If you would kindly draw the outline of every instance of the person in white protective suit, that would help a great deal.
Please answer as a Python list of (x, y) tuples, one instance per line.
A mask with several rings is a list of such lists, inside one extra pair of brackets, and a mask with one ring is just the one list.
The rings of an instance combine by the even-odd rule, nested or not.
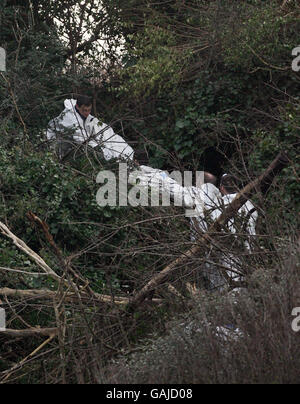
[[(216, 206), (218, 197), (220, 195), (220, 191), (212, 184), (216, 182), (216, 177), (209, 173), (205, 172), (204, 175), (204, 179), (205, 183), (200, 187), (190, 186), (183, 186), (174, 179), (170, 177), (168, 173), (162, 170), (143, 165), (141, 165), (138, 170), (130, 173), (128, 181), (131, 185), (137, 185), (142, 188), (144, 187), (159, 190), (160, 193), (170, 195), (171, 199), (174, 201), (176, 206), (182, 206), (188, 209), (194, 209), (192, 216), (199, 217), (203, 215), (204, 210), (211, 208), (212, 206)], [(203, 230), (206, 225), (203, 224)]]
[[(244, 242), (244, 247), (246, 252), (251, 252), (251, 241), (256, 234), (255, 228), (258, 215), (257, 211), (252, 202), (249, 199), (239, 210), (236, 217), (229, 220), (227, 226), (231, 233), (235, 234), (238, 229), (247, 236)], [(224, 210), (236, 197), (239, 190), (237, 179), (231, 175), (225, 174), (221, 179), (220, 186), (221, 204), (211, 211), (211, 217), (213, 221), (217, 220)], [(238, 281), (243, 281), (244, 277), (242, 273), (242, 263), (239, 257), (233, 253), (229, 252), (220, 254), (220, 261), (224, 268), (228, 268), (227, 274), (230, 279)], [(211, 284), (212, 289), (222, 290), (226, 288), (227, 283), (221, 272), (216, 270), (211, 264), (206, 264), (206, 274)]]
[[(204, 178), (205, 183), (198, 187), (190, 186), (186, 187), (182, 186), (173, 179), (164, 171), (145, 166), (140, 166), (140, 170), (130, 174), (129, 179), (129, 183), (136, 185), (139, 179), (138, 187), (147, 187), (159, 189), (161, 193), (169, 193), (173, 201), (182, 201), (182, 205), (186, 208), (193, 209), (190, 220), (191, 236), (191, 241), (196, 242), (198, 235), (207, 231), (210, 223), (214, 221), (221, 215), (224, 210), (235, 198), (238, 192), (238, 188), (233, 177), (229, 175), (224, 175), (221, 180), (220, 191), (216, 186), (216, 179), (208, 173), (205, 173)], [(240, 209), (237, 216), (245, 222), (245, 232), (250, 238), (255, 235), (255, 226), (258, 215), (251, 201), (247, 201)], [(226, 288), (226, 280), (220, 271), (213, 264), (205, 263), (204, 275), (208, 280), (210, 284), (208, 289), (217, 290), (222, 290)], [(229, 253), (219, 257), (223, 267), (228, 268), (227, 275), (232, 279), (241, 281), (244, 278), (240, 274), (240, 259), (233, 254)], [(231, 233), (236, 233), (235, 219), (231, 219), (228, 224), (228, 228)], [(245, 246), (246, 250), (250, 251), (250, 240), (245, 240)]]
[(65, 109), (60, 115), (49, 122), (47, 130), (47, 140), (55, 142), (58, 146), (59, 157), (62, 158), (66, 156), (75, 144), (80, 145), (89, 146), (93, 148), (100, 147), (106, 160), (114, 158), (121, 160), (133, 161), (134, 155), (133, 149), (126, 143), (122, 137), (114, 133), (113, 129), (108, 125), (99, 121), (98, 119), (91, 115), (92, 106), (92, 102), (90, 98), (86, 96), (81, 96), (76, 99), (66, 99), (64, 102)]

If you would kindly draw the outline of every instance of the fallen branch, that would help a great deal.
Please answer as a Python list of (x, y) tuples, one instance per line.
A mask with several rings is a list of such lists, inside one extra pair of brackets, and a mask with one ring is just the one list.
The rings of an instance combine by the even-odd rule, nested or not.
[[(17, 297), (29, 299), (34, 299), (51, 300), (57, 296), (57, 291), (52, 291), (45, 289), (40, 289), (22, 290), (18, 289), (2, 288), (0, 291), (0, 296), (13, 297)], [(94, 294), (94, 297), (96, 297), (97, 301), (104, 303), (112, 303), (121, 305), (129, 303), (129, 298), (123, 297), (117, 297), (105, 295), (98, 294)], [(69, 292), (65, 296), (65, 302), (71, 302), (78, 299), (77, 294)], [(91, 300), (91, 297), (85, 293), (81, 293), (79, 297), (83, 300)]]
[(33, 213), (29, 211), (27, 214), (27, 216), (29, 219), (33, 224), (37, 224), (42, 230), (47, 240), (55, 252), (59, 259), (61, 264), (65, 267), (65, 261), (63, 255), (61, 251), (56, 244), (51, 234), (50, 233), (48, 225)]
[(199, 290), (195, 285), (196, 284), (192, 284), (189, 282), (186, 283), (186, 288), (187, 290), (194, 299), (195, 297), (199, 296), (200, 291)]
[(289, 160), (286, 154), (281, 152), (262, 175), (244, 187), (236, 197), (226, 208), (216, 221), (211, 225), (207, 232), (200, 236), (199, 237), (198, 244), (189, 250), (170, 264), (150, 280), (131, 300), (128, 306), (129, 311), (133, 310), (144, 301), (149, 294), (159, 285), (163, 283), (177, 268), (180, 265), (184, 264), (189, 258), (194, 256), (201, 251), (202, 248), (212, 243), (213, 239), (215, 233), (220, 233), (229, 220), (235, 217), (239, 210), (248, 200), (253, 194), (260, 191), (264, 194), (266, 194), (270, 187), (276, 175), (289, 164)]
[[(64, 272), (68, 279), (69, 283), (73, 288), (79, 298), (81, 296), (82, 288), (89, 292), (91, 296), (96, 297), (97, 300), (96, 293), (90, 288), (89, 283), (86, 279), (82, 278), (72, 267), (70, 263), (69, 259), (65, 259), (62, 252), (55, 242), (53, 237), (50, 232), (48, 225), (37, 216), (33, 213), (29, 211), (27, 214), (27, 216), (34, 226), (36, 226), (41, 229), (47, 241), (50, 245), (59, 261), (62, 268), (63, 268)], [(82, 284), (79, 288), (71, 279), (70, 275), (73, 275), (78, 282)]]
[(46, 263), (42, 258), (27, 246), (24, 242), (11, 232), (7, 226), (4, 223), (0, 222), (0, 232), (7, 237), (11, 239), (16, 246), (30, 257), (39, 267), (43, 269), (44, 272), (54, 279), (58, 281), (62, 280), (61, 279)]
[(11, 329), (7, 329), (4, 331), (0, 331), (0, 335), (10, 337), (26, 338), (29, 337), (43, 337), (47, 336), (49, 337), (53, 337), (57, 336), (58, 331), (57, 328), (30, 328), (32, 329), (16, 330)]
[[(0, 382), (0, 384), (4, 384), (9, 377), (10, 377), (13, 372), (20, 368), (29, 360), (35, 355), (49, 343), (56, 337), (56, 334), (53, 334), (38, 347), (26, 357), (19, 362), (20, 363), (15, 364), (12, 368), (5, 372), (5, 376)], [(9, 330), (12, 331), (18, 331), (16, 330)]]
[(168, 285), (168, 290), (176, 296), (180, 298), (184, 299), (184, 297), (173, 285), (169, 284)]

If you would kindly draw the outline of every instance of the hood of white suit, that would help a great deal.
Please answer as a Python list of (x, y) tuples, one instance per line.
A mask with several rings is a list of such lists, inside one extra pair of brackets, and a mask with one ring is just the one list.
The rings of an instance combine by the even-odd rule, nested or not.
[(78, 100), (72, 99), (67, 99), (64, 101), (64, 105), (66, 109), (74, 110), (73, 109), (75, 108), (77, 101)]

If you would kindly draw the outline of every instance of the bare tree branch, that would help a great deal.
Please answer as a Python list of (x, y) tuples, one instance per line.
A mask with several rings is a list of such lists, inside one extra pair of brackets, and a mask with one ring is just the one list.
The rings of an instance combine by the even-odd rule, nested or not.
[(30, 257), (39, 267), (43, 269), (45, 273), (46, 273), (54, 279), (60, 282), (61, 278), (61, 277), (56, 274), (46, 263), (42, 258), (31, 249), (20, 239), (9, 230), (9, 229), (4, 223), (0, 222), (0, 232), (7, 237), (11, 239), (16, 246)]
[[(22, 290), (18, 289), (2, 288), (0, 291), (0, 296), (15, 297), (25, 298), (30, 299), (39, 299), (52, 300), (57, 296), (57, 292), (45, 289), (40, 289)], [(120, 305), (129, 303), (129, 298), (123, 297), (117, 297), (98, 294), (94, 294), (98, 302), (105, 303), (112, 303)], [(75, 300), (78, 300), (78, 296), (74, 293), (66, 293), (65, 300), (67, 302), (71, 302)], [(91, 300), (91, 297), (85, 293), (81, 293), (79, 297), (83, 300)]]

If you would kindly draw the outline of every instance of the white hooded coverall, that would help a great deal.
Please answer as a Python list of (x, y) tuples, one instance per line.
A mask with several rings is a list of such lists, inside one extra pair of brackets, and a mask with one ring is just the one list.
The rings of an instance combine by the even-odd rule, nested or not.
[[(105, 159), (109, 160), (113, 158), (124, 160), (133, 160), (134, 152), (132, 148), (126, 143), (122, 137), (114, 133), (113, 129), (105, 123), (101, 123), (98, 119), (91, 115), (89, 115), (85, 121), (75, 109), (76, 100), (72, 99), (68, 99), (64, 101), (65, 110), (60, 115), (49, 122), (47, 132), (47, 138), (49, 141), (58, 140), (63, 142), (88, 145), (93, 148), (100, 146), (102, 150)], [(71, 140), (67, 140), (68, 131)]]
[[(190, 219), (191, 237), (191, 241), (196, 241), (198, 232), (207, 232), (209, 225), (208, 221), (212, 222), (218, 219), (224, 210), (235, 198), (237, 194), (231, 194), (223, 196), (217, 187), (210, 183), (206, 183), (198, 187), (191, 186), (185, 187), (179, 184), (164, 171), (145, 166), (141, 166), (139, 171), (135, 171), (129, 175), (129, 183), (136, 186), (139, 179), (138, 187), (143, 187), (158, 188), (162, 193), (165, 192), (170, 194), (173, 200), (181, 200), (184, 207), (189, 209), (194, 208), (194, 217)], [(258, 215), (250, 199), (239, 209), (237, 216), (246, 219), (245, 228), (245, 233), (250, 236), (256, 236), (255, 227)], [(239, 280), (243, 280), (243, 277), (236, 274), (240, 269), (240, 259), (233, 254), (223, 254), (220, 258), (222, 266), (228, 268), (227, 275), (232, 279)], [(204, 272), (211, 284), (211, 289), (221, 289), (225, 286), (226, 282), (220, 271), (211, 264), (206, 264)], [(231, 233), (236, 233), (235, 221), (233, 217), (227, 225)], [(244, 243), (246, 250), (250, 251), (250, 243), (248, 239)]]

